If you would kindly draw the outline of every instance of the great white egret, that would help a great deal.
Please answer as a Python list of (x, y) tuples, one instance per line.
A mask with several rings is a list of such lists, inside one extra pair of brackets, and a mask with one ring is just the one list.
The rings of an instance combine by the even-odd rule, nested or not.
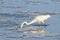
[(28, 22), (23, 22), (20, 27), (22, 28), (24, 24), (29, 25), (36, 22), (37, 23), (45, 23), (43, 22), (52, 16), (49, 15), (39, 15), (41, 16), (36, 16), (31, 22), (27, 23)]

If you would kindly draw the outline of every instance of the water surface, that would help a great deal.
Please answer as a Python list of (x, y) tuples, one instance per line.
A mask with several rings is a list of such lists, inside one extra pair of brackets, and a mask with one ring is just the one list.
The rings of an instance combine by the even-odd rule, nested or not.
[[(59, 32), (60, 28), (60, 1), (54, 0), (0, 0), (0, 40), (60, 40), (60, 30)], [(20, 26), (22, 22), (27, 21), (29, 22), (32, 21), (35, 16), (40, 15), (46, 15), (47, 14), (52, 15), (50, 16), (52, 17), (45, 21), (46, 24), (50, 24), (48, 25), (47, 25), (45, 29), (46, 33), (42, 33), (42, 34), (37, 33), (36, 35), (31, 33), (30, 30), (33, 29), (31, 30), (36, 30), (41, 27), (38, 26), (40, 25), (33, 25), (25, 26), (23, 29), (19, 28), (19, 24)], [(23, 33), (26, 31), (28, 33)], [(48, 34), (50, 35), (47, 35)]]

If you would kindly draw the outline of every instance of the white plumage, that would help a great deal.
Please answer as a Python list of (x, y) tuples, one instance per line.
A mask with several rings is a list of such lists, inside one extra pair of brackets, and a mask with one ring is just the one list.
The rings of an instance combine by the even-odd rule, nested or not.
[(37, 16), (30, 22), (29, 23), (25, 22), (22, 23), (21, 28), (22, 28), (24, 24), (29, 25), (36, 22), (37, 23), (45, 23), (43, 22), (52, 16), (49, 15), (39, 15), (41, 16)]

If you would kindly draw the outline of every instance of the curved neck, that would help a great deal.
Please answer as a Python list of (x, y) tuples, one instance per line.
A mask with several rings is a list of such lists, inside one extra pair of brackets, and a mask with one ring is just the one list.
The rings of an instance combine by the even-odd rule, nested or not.
[(33, 21), (29, 23), (25, 22), (24, 21), (21, 25), (21, 29), (22, 28), (24, 24), (29, 25), (35, 22)]
[(26, 25), (27, 23), (27, 22), (23, 22), (21, 25), (21, 29), (25, 23)]
[(30, 25), (32, 23), (30, 22), (31, 23), (24, 22), (23, 23), (23, 24)]
[(29, 25), (35, 22), (36, 21), (32, 21), (28, 23), (26, 22), (24, 23), (27, 25)]

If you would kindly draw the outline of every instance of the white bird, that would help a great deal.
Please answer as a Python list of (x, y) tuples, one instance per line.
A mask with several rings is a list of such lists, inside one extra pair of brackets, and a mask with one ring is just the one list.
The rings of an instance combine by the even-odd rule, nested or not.
[(24, 24), (29, 25), (36, 22), (37, 23), (45, 23), (43, 22), (52, 16), (48, 15), (39, 15), (41, 16), (36, 16), (31, 22), (27, 23), (28, 22), (23, 22), (21, 26), (20, 27), (22, 28)]

